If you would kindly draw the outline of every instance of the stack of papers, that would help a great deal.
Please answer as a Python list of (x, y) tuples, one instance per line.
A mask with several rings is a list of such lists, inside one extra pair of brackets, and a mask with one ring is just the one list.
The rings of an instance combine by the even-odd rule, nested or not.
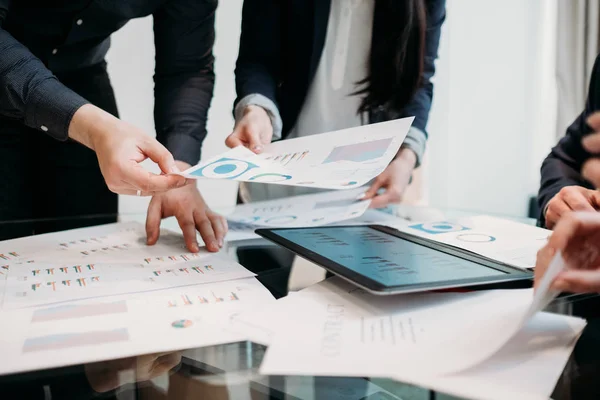
[(306, 195), (289, 197), (268, 201), (255, 202), (236, 206), (233, 212), (227, 215), (229, 230), (226, 240), (233, 242), (261, 238), (254, 233), (256, 229), (265, 228), (312, 227), (326, 225), (365, 225), (376, 224), (397, 227), (409, 224), (405, 221), (386, 213), (368, 208), (372, 200), (358, 200), (367, 189), (361, 188), (347, 191), (332, 191)]
[(21, 372), (151, 353), (177, 350), (245, 340), (245, 336), (225, 331), (231, 317), (244, 310), (256, 308), (275, 301), (269, 291), (253, 278), (255, 274), (225, 257), (204, 252), (193, 254), (184, 249), (181, 235), (162, 231), (160, 245), (146, 246), (144, 225), (133, 223), (101, 226), (7, 241), (0, 243), (0, 317), (7, 325), (0, 340), (0, 352), (5, 356), (0, 361), (0, 374)]
[(270, 345), (260, 370), (263, 374), (286, 375), (359, 376), (391, 378), (460, 396), (485, 399), (548, 398), (586, 323), (582, 319), (539, 312), (557, 293), (548, 292), (549, 283), (563, 265), (556, 261), (545, 281), (534, 297), (531, 290), (511, 290), (464, 293), (430, 293), (385, 297), (371, 295), (336, 278), (321, 283), (279, 301), (266, 312), (242, 314), (235, 318), (234, 328), (252, 334), (253, 340)]
[(331, 189), (351, 189), (361, 187), (383, 172), (396, 155), (406, 136), (414, 118), (411, 117), (397, 120), (276, 142), (267, 145), (259, 156), (244, 147), (238, 147), (184, 171), (181, 175), (190, 178), (222, 179), (249, 182), (254, 182)]
[(366, 187), (348, 191), (327, 192), (291, 197), (268, 201), (255, 202), (237, 206), (232, 214), (227, 216), (228, 222), (251, 225), (257, 227), (311, 227), (341, 222), (360, 217), (366, 212), (372, 200), (358, 200), (359, 196), (365, 193)]

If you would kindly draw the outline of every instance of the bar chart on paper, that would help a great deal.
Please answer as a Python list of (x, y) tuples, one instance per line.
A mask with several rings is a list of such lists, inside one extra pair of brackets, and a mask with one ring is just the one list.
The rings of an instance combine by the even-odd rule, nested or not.
[(67, 349), (85, 346), (98, 345), (120, 342), (127, 342), (129, 339), (129, 333), (125, 327), (120, 329), (72, 333), (65, 333), (42, 336), (26, 339), (23, 348), (23, 353), (29, 353), (45, 351)]
[(31, 323), (69, 320), (90, 317), (104, 316), (109, 315), (126, 314), (128, 310), (126, 301), (122, 300), (121, 301), (100, 303), (82, 304), (68, 304), (34, 310)]
[(323, 162), (325, 164), (342, 161), (347, 161), (361, 163), (378, 159), (384, 156), (392, 142), (392, 138), (386, 138), (368, 142), (358, 143), (335, 147)]

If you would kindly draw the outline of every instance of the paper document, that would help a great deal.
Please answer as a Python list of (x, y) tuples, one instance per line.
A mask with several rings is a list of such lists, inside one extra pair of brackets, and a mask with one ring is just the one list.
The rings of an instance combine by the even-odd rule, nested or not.
[(419, 223), (415, 222), (408, 225), (402, 225), (395, 228), (401, 231), (416, 235), (452, 246), (468, 250), (481, 255), (524, 269), (532, 268), (535, 266), (537, 251), (545, 245), (551, 231), (533, 226), (488, 216), (476, 216), (444, 221)]
[(402, 119), (303, 137), (274, 142), (266, 146), (261, 154), (257, 155), (243, 147), (235, 148), (185, 171), (181, 175), (190, 178), (225, 179), (230, 180), (331, 189), (346, 189), (357, 188), (364, 185), (384, 171), (396, 155), (409, 130), (414, 117)]
[[(514, 380), (504, 392), (519, 393), (519, 389), (544, 392), (547, 398), (566, 362), (577, 338), (585, 326), (585, 321), (577, 318), (534, 312), (546, 303), (549, 297), (542, 287), (532, 297), (532, 290), (510, 290), (462, 293), (425, 293), (397, 296), (374, 296), (336, 279), (331, 279), (276, 304), (259, 316), (254, 313), (242, 314), (235, 319), (237, 324), (253, 324), (262, 327), (262, 334), (255, 328), (254, 335), (270, 345), (261, 368), (261, 373), (276, 375), (365, 376), (388, 377), (478, 398), (503, 398), (486, 392), (487, 383), (495, 379)], [(515, 372), (537, 376), (521, 386)], [(472, 386), (466, 384), (472, 380), (476, 382)]]
[(269, 292), (254, 278), (185, 287), (156, 293), (152, 295), (120, 296), (100, 300), (86, 301), (29, 309), (0, 312), (1, 321), (10, 321), (0, 338), (0, 375), (93, 362), (159, 352), (173, 351), (245, 340), (244, 335), (234, 333), (225, 329), (233, 316), (246, 309), (257, 309), (275, 301)]
[(251, 225), (258, 227), (308, 227), (329, 224), (348, 220), (362, 216), (368, 208), (371, 202), (370, 200), (360, 201), (356, 198), (365, 192), (368, 188), (360, 188), (355, 190), (328, 192), (291, 197), (268, 201), (255, 202), (237, 206), (232, 214), (227, 216), (228, 221)]
[[(408, 222), (396, 217), (378, 210), (371, 209), (367, 209), (361, 216), (326, 224), (330, 226), (343, 225), (381, 225), (395, 227), (410, 224)], [(231, 242), (256, 239), (262, 238), (254, 233), (256, 229), (267, 226), (259, 226), (254, 224), (238, 222), (229, 220), (229, 231), (226, 237), (227, 241)], [(289, 225), (282, 225), (278, 227), (290, 227)], [(315, 222), (312, 226), (317, 226)], [(269, 227), (276, 227), (278, 226), (268, 226)], [(346, 192), (338, 192), (341, 194)]]
[(219, 256), (208, 256), (201, 258), (176, 264), (168, 267), (139, 264), (46, 264), (38, 263), (14, 264), (7, 267), (5, 280), (0, 282), (1, 309), (20, 308), (83, 299), (160, 290), (177, 287), (252, 277), (256, 275), (235, 262)]

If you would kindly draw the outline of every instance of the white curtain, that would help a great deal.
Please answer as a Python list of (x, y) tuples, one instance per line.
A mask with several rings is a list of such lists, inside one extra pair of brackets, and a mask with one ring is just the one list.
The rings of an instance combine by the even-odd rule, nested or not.
[(558, 95), (557, 124), (556, 138), (564, 136), (565, 130), (584, 108), (588, 89), (590, 75), (594, 62), (599, 50), (600, 36), (600, 0), (557, 0), (557, 35), (556, 74)]

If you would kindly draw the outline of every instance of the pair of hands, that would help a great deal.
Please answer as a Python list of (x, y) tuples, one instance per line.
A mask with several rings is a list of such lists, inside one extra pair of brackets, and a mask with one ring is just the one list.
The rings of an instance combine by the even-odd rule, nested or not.
[[(116, 118), (93, 105), (85, 105), (76, 112), (69, 127), (69, 137), (85, 145), (96, 152), (102, 174), (110, 190), (116, 194), (135, 195), (140, 191), (142, 196), (153, 196), (148, 209), (146, 225), (147, 243), (151, 246), (159, 240), (161, 219), (175, 216), (182, 230), (187, 247), (192, 253), (200, 250), (195, 231), (199, 231), (209, 251), (216, 252), (222, 247), (227, 229), (226, 220), (208, 208), (197, 188), (194, 181), (188, 181), (183, 177), (172, 174), (191, 167), (184, 162), (176, 161), (168, 150), (156, 140), (134, 126)], [(148, 158), (158, 164), (163, 174), (157, 175), (146, 170), (139, 164)]]
[[(96, 152), (102, 174), (110, 190), (119, 194), (153, 196), (148, 209), (146, 227), (148, 244), (153, 246), (159, 239), (161, 218), (175, 216), (182, 230), (187, 248), (194, 253), (200, 251), (195, 232), (199, 231), (208, 251), (217, 252), (222, 246), (228, 229), (226, 220), (208, 208), (194, 182), (173, 174), (190, 167), (188, 164), (175, 160), (169, 151), (156, 140), (134, 126), (118, 119), (96, 107), (88, 104), (80, 108), (75, 114), (69, 128), (69, 136)], [(365, 194), (363, 199), (373, 199), (371, 207), (380, 208), (401, 200), (416, 162), (416, 156), (410, 149), (401, 149), (397, 157), (375, 181)], [(270, 118), (262, 107), (248, 106), (233, 133), (225, 140), (229, 148), (244, 145), (259, 154), (271, 141), (273, 132)], [(148, 158), (158, 164), (163, 174), (157, 175), (146, 170), (139, 164)], [(378, 194), (380, 189), (385, 189), (384, 193)]]
[[(389, 165), (382, 174), (377, 177), (364, 195), (362, 199), (372, 199), (371, 208), (383, 208), (392, 203), (400, 202), (405, 191), (416, 163), (416, 155), (411, 149), (402, 148), (394, 160)], [(273, 130), (270, 117), (262, 107), (252, 105), (245, 108), (242, 119), (237, 123), (233, 132), (226, 140), (226, 145), (231, 148), (239, 146), (244, 146), (258, 154), (262, 152), (265, 146), (272, 142)], [(379, 193), (380, 189), (384, 189), (383, 193)]]
[[(539, 283), (555, 253), (560, 250), (567, 265), (567, 270), (560, 273), (550, 287), (557, 290), (576, 293), (583, 292), (600, 292), (600, 215), (597, 211), (600, 207), (600, 192), (573, 186), (564, 188), (550, 201), (546, 213), (546, 225), (554, 230), (547, 243), (538, 253), (535, 271), (535, 284)], [(595, 113), (587, 121), (588, 125), (597, 132), (588, 136), (583, 141), (584, 149), (593, 154), (600, 154), (600, 113)], [(584, 177), (596, 187), (600, 189), (600, 159), (592, 158), (583, 165), (582, 172)]]
[[(559, 193), (552, 198), (548, 204), (544, 215), (547, 228), (553, 229), (562, 216), (574, 211), (592, 212), (600, 209), (600, 192), (597, 190), (592, 190), (578, 186), (569, 186), (561, 189)], [(595, 113), (588, 118), (587, 124), (598, 133), (590, 135), (583, 139), (583, 146), (589, 152), (595, 154), (600, 154), (600, 113)], [(583, 176), (597, 188), (600, 188), (600, 159), (594, 158), (585, 163), (582, 169)]]

